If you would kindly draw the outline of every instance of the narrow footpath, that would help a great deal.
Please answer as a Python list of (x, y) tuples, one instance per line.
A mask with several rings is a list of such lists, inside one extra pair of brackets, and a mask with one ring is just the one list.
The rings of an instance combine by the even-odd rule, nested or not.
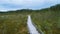
[(28, 14), (28, 18), (27, 21), (28, 19), (27, 24), (29, 31), (30, 34), (40, 34), (32, 23), (31, 18), (30, 14), (29, 16)]

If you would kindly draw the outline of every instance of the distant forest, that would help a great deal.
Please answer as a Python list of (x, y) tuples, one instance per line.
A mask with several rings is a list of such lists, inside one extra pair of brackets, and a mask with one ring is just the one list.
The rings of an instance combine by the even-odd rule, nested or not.
[(23, 13), (27, 12), (31, 13), (32, 11), (36, 12), (47, 11), (60, 11), (60, 4), (57, 4), (57, 5), (49, 7), (50, 8), (46, 8), (39, 10), (38, 10), (26, 9), (17, 10), (11, 11), (4, 12), (0, 12), (0, 14), (3, 13), (20, 13), (25, 12)]

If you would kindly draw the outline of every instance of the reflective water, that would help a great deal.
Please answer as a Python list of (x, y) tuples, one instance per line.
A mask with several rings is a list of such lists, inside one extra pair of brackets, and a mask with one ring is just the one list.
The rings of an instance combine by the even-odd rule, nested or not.
[(36, 29), (32, 23), (30, 15), (28, 15), (28, 19), (27, 24), (29, 29), (29, 33), (32, 34), (39, 34), (39, 33)]

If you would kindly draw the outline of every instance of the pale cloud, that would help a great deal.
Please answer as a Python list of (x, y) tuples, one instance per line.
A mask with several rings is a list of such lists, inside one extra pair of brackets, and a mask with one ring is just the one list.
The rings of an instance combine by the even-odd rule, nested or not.
[(38, 8), (36, 9), (47, 7), (52, 5), (59, 4), (60, 2), (60, 0), (0, 0), (0, 10), (4, 10), (11, 9), (18, 9), (25, 8), (29, 8), (33, 9), (34, 7), (34, 9)]

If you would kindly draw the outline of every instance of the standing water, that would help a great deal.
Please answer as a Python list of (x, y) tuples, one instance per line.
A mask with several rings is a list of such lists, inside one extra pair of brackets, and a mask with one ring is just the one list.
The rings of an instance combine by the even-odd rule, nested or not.
[(27, 23), (29, 30), (30, 34), (39, 34), (39, 33), (36, 29), (34, 25), (32, 23), (30, 15), (28, 15), (28, 19)]

